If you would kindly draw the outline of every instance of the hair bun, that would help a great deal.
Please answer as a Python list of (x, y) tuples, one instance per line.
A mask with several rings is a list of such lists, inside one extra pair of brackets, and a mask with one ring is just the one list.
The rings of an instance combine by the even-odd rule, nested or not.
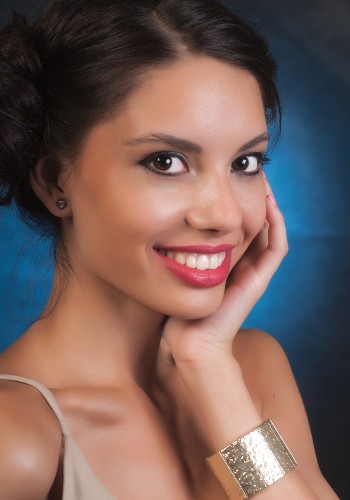
[(42, 70), (39, 56), (34, 46), (31, 35), (32, 29), (26, 22), (26, 18), (21, 16), (14, 12), (12, 20), (7, 26), (0, 30), (0, 205), (7, 205), (14, 199), (20, 202), (28, 197), (30, 188), (29, 177), (30, 168), (34, 166), (42, 149), (44, 125), (44, 108), (40, 90), (40, 81)]

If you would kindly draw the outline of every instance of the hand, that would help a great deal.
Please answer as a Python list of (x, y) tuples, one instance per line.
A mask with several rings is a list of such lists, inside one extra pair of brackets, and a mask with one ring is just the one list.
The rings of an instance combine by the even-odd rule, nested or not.
[(264, 226), (240, 260), (234, 267), (230, 274), (222, 303), (218, 310), (210, 316), (202, 319), (189, 321), (176, 318), (170, 318), (165, 325), (164, 334), (167, 343), (176, 363), (191, 363), (200, 364), (214, 361), (218, 362), (226, 357), (232, 358), (232, 341), (251, 310), (264, 292), (288, 250), (286, 231), (283, 216), (268, 194), (266, 198), (267, 208), (266, 216), (267, 220)]

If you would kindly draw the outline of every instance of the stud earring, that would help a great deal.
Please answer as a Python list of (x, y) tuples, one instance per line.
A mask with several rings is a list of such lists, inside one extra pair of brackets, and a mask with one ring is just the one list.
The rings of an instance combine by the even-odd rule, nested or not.
[(67, 204), (66, 200), (60, 199), (62, 200), (58, 200), (57, 205), (58, 208), (62, 210), (66, 208), (67, 208)]

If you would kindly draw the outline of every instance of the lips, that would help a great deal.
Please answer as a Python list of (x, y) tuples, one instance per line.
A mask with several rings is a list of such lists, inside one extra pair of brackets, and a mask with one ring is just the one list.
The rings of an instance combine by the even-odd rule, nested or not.
[(163, 265), (178, 278), (184, 282), (194, 287), (205, 288), (217, 286), (226, 281), (230, 268), (231, 256), (234, 245), (224, 245), (210, 246), (206, 245), (198, 246), (166, 247), (159, 247), (155, 248), (155, 253)]

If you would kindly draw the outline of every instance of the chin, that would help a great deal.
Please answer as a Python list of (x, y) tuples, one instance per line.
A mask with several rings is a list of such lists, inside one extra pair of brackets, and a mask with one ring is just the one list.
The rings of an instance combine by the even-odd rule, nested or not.
[(175, 297), (170, 307), (165, 311), (161, 311), (167, 316), (180, 318), (186, 320), (196, 320), (206, 318), (216, 312), (222, 303), (225, 288), (221, 285), (220, 287), (216, 287), (214, 294), (212, 289), (210, 289), (211, 293), (208, 293), (209, 289), (206, 289), (206, 293), (200, 293), (204, 291), (197, 291), (186, 296), (179, 297), (176, 301)]

